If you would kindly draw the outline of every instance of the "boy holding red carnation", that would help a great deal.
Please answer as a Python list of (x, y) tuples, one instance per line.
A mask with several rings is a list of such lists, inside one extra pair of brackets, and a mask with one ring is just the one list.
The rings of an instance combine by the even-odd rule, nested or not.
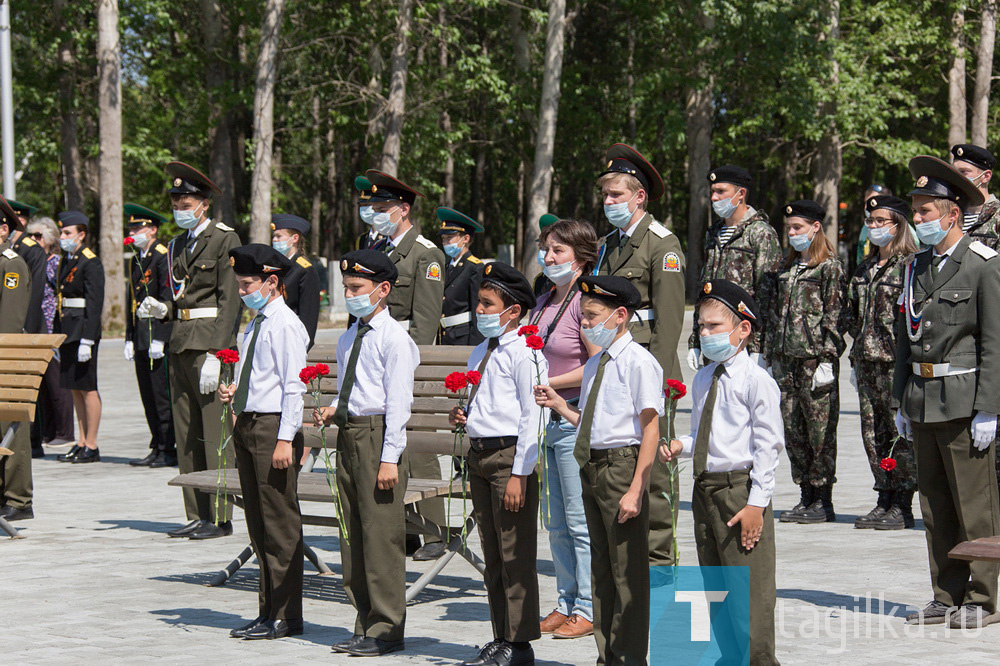
[(541, 340), (537, 335), (519, 335), (518, 322), (536, 304), (531, 286), (523, 275), (507, 264), (494, 262), (484, 268), (476, 313), (477, 327), (486, 339), (473, 350), (468, 363), (469, 371), (481, 373), (479, 383), (472, 386), (466, 408), (454, 407), (450, 416), (451, 424), (464, 426), (469, 438), (468, 468), (474, 513), (479, 530), (486, 568), (485, 577), (494, 637), (474, 658), (463, 663), (472, 666), (505, 666), (535, 663), (530, 641), (540, 638), (538, 581), (536, 573), (538, 490), (537, 461), (542, 410), (534, 402), (533, 385), (547, 381), (547, 362), (539, 352)]

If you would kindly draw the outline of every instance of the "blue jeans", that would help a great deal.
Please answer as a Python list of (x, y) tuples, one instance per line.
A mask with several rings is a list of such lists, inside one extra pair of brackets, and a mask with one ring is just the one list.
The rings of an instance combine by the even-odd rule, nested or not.
[(563, 419), (556, 423), (549, 422), (546, 427), (546, 440), (543, 449), (546, 457), (547, 495), (540, 498), (540, 509), (544, 524), (549, 532), (550, 549), (555, 569), (557, 590), (559, 595), (557, 610), (566, 615), (577, 614), (593, 622), (590, 539), (583, 504), (580, 468), (573, 454), (576, 440), (576, 429)]

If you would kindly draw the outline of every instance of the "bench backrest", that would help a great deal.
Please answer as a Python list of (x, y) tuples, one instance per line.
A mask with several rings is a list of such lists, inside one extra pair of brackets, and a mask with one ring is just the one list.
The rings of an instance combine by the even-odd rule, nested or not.
[(34, 420), (38, 390), (43, 376), (57, 348), (65, 339), (65, 334), (0, 334), (0, 421), (9, 422), (25, 422)]

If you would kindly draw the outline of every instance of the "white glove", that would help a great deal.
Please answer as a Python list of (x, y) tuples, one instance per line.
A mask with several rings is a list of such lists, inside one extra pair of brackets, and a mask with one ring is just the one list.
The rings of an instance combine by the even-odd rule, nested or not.
[(898, 434), (908, 440), (912, 440), (912, 427), (910, 419), (899, 409), (896, 414), (895, 423)]
[(148, 319), (153, 318), (158, 319), (162, 319), (167, 316), (168, 310), (166, 304), (151, 297), (147, 296), (137, 308), (137, 316), (142, 319)]
[(980, 411), (972, 418), (971, 429), (971, 436), (975, 447), (980, 451), (986, 450), (996, 437), (998, 415)]
[(149, 357), (154, 360), (157, 360), (163, 358), (165, 354), (164, 349), (164, 342), (155, 339), (151, 341), (149, 349)]
[(132, 341), (126, 341), (124, 347), (123, 355), (126, 361), (134, 361), (135, 356), (134, 351), (134, 345)]
[(812, 380), (812, 390), (831, 384), (835, 380), (832, 362), (823, 362), (818, 365)]
[(81, 339), (79, 345), (77, 362), (84, 363), (90, 361), (92, 357), (92, 348), (94, 341), (85, 339)]
[(852, 367), (850, 378), (850, 383), (852, 387), (856, 390), (858, 389), (858, 385), (856, 371)]
[(205, 361), (201, 370), (199, 385), (200, 393), (207, 394), (213, 393), (218, 389), (221, 369), (221, 364), (217, 357), (211, 353), (207, 353)]
[(693, 371), (697, 371), (701, 365), (701, 350), (698, 348), (692, 348), (688, 350), (687, 361), (689, 366)]

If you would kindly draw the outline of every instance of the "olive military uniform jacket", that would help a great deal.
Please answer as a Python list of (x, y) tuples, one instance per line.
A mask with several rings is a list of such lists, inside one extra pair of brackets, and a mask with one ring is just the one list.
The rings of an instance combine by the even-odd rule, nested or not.
[[(58, 275), (57, 317), (54, 326), (54, 333), (62, 333), (67, 336), (64, 344), (76, 342), (82, 339), (97, 341), (101, 339), (102, 327), (101, 317), (104, 301), (105, 277), (101, 261), (91, 249), (86, 247), (73, 255), (64, 254), (60, 261)], [(84, 299), (85, 307), (70, 307), (67, 303), (67, 299)]]
[(168, 304), (171, 299), (167, 263), (167, 246), (155, 238), (144, 255), (137, 249), (131, 257), (126, 252), (126, 300), (127, 306), (125, 339), (134, 343), (135, 350), (148, 351), (151, 340), (159, 340), (165, 344), (170, 340), (172, 325), (170, 321), (153, 319), (141, 320), (135, 315), (138, 307), (147, 296)]
[(598, 267), (595, 273), (599, 275), (613, 275), (628, 278), (638, 290), (642, 299), (640, 307), (628, 328), (637, 342), (647, 347), (662, 366), (664, 378), (682, 379), (677, 347), (683, 326), (685, 299), (684, 270), (684, 256), (677, 236), (660, 224), (647, 212), (636, 225), (624, 248), (619, 251), (619, 230), (615, 230), (602, 239), (599, 249)]
[(990, 195), (980, 211), (977, 222), (965, 233), (973, 240), (977, 240), (994, 250), (1000, 249), (1000, 211), (1000, 201), (994, 195)]
[(485, 338), (479, 333), (474, 312), (478, 304), (478, 295), (484, 264), (481, 260), (470, 253), (466, 253), (460, 257), (455, 265), (446, 264), (445, 268), (444, 299), (442, 305), (442, 318), (466, 313), (470, 315), (467, 322), (445, 328), (442, 322), (441, 343), (448, 345), (478, 345)]
[(853, 342), (850, 357), (853, 366), (859, 361), (878, 362), (891, 362), (895, 361), (897, 322), (899, 315), (899, 298), (902, 291), (903, 271), (907, 257), (899, 254), (891, 255), (883, 266), (878, 266), (879, 257), (877, 253), (864, 260), (858, 267), (849, 285), (846, 308), (845, 323)]
[(47, 281), (47, 255), (45, 251), (36, 241), (22, 233), (16, 241), (12, 244), (12, 248), (26, 261), (31, 275), (31, 297), (24, 329), (26, 333), (47, 333), (47, 327), (42, 309), (42, 303), (44, 296), (44, 288)]
[(309, 337), (309, 348), (313, 346), (318, 323), (320, 304), (320, 284), (319, 275), (314, 264), (301, 253), (297, 253), (291, 257), (292, 267), (282, 280), (286, 291), (285, 301), (289, 308), (297, 315), (304, 325)]
[[(916, 423), (935, 423), (970, 417), (976, 411), (1000, 414), (1000, 262), (995, 251), (964, 235), (938, 272), (931, 264), (933, 249), (929, 248), (914, 255), (907, 264), (904, 275), (903, 312), (899, 319), (893, 395), (905, 415)], [(957, 368), (977, 368), (978, 372), (927, 378), (913, 372), (912, 363), (942, 364), (948, 363)], [(920, 314), (919, 328), (914, 332), (907, 310)]]
[(444, 254), (436, 245), (419, 234), (415, 227), (404, 232), (397, 246), (387, 245), (391, 250), (390, 258), (397, 267), (399, 276), (388, 298), (389, 311), (392, 318), (406, 325), (410, 336), (417, 345), (430, 345), (435, 342), (440, 326), (444, 287), (443, 274)]
[(23, 333), (29, 308), (32, 285), (32, 277), (28, 266), (24, 259), (12, 248), (9, 241), (5, 241), (0, 247), (0, 278), (2, 282), (0, 289), (0, 333)]
[(807, 266), (796, 263), (780, 270), (775, 279), (768, 318), (771, 328), (765, 340), (765, 357), (770, 364), (783, 357), (801, 359), (817, 359), (821, 362), (835, 363), (845, 349), (843, 316), (845, 311), (845, 275), (840, 259), (830, 258), (815, 266)]
[[(756, 313), (760, 320), (760, 329), (751, 341), (749, 351), (758, 352), (762, 349), (768, 328), (766, 319), (768, 310), (770, 280), (765, 278), (777, 268), (782, 255), (776, 232), (769, 222), (765, 213), (751, 209), (745, 219), (736, 225), (730, 238), (724, 245), (719, 237), (725, 226), (725, 220), (719, 220), (708, 232), (705, 245), (706, 251), (705, 261), (701, 273), (701, 285), (710, 280), (723, 279), (731, 281), (747, 290), (754, 299), (760, 312)], [(688, 341), (689, 348), (700, 348), (700, 338), (697, 319), (695, 317), (693, 330)]]
[[(239, 237), (232, 228), (220, 222), (210, 221), (204, 230), (192, 240), (186, 231), (170, 241), (167, 257), (173, 300), (168, 303), (168, 318), (174, 321), (170, 342), (170, 352), (175, 353), (186, 351), (216, 351), (234, 346), (241, 303), (237, 283), (228, 254), (229, 250), (241, 245)], [(218, 308), (217, 317), (188, 319), (188, 310), (197, 308)]]

